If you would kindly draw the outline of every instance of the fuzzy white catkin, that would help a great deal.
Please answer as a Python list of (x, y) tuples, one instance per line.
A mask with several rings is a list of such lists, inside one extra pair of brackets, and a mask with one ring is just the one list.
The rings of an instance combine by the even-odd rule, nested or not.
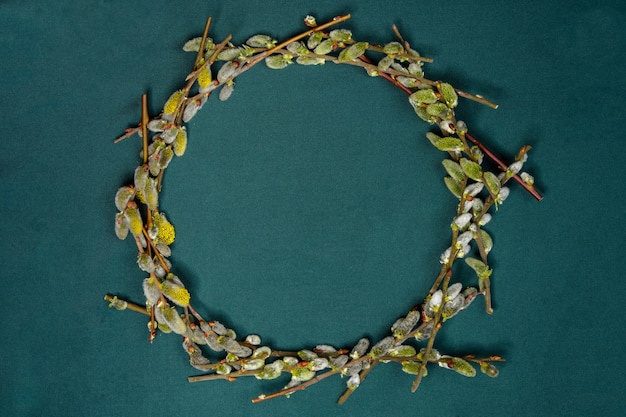
[(357, 343), (352, 350), (350, 354), (350, 358), (351, 357), (354, 359), (361, 357), (367, 350), (370, 344), (370, 343), (369, 339), (365, 338), (361, 338)]
[(465, 227), (471, 220), (473, 215), (469, 213), (465, 213), (460, 215), (454, 220), (455, 225), (461, 228)]
[(454, 298), (461, 292), (462, 288), (462, 284), (460, 283), (456, 283), (449, 286), (446, 292), (446, 297), (450, 299)]

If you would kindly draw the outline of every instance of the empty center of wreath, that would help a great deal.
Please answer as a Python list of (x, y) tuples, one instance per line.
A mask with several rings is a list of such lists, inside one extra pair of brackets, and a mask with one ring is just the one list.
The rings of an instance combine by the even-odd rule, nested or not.
[(449, 219), (439, 209), (449, 197), (445, 191), (426, 186), (441, 179), (429, 145), (422, 139), (424, 127), (419, 120), (407, 124), (413, 117), (404, 97), (382, 82), (360, 89), (348, 87), (358, 69), (334, 68), (328, 65), (318, 71), (295, 67), (281, 74), (264, 68), (249, 74), (232, 98), (202, 114), (188, 125), (191, 139), (183, 166), (172, 166), (163, 182), (162, 207), (176, 225), (178, 237), (173, 249), (178, 272), (184, 277), (198, 307), (224, 323), (239, 323), (241, 333), (254, 331), (270, 337), (277, 346), (318, 341), (341, 344), (359, 337), (380, 321), (380, 330), (385, 329), (385, 318), (399, 314), (403, 307), (419, 301), (427, 286), (439, 248), (446, 244), (433, 242), (437, 226)]

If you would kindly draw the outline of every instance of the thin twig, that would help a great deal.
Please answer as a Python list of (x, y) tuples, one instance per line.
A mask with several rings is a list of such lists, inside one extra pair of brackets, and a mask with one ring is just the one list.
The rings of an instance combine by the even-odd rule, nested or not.
[(196, 57), (193, 67), (195, 71), (197, 68), (201, 60), (204, 59), (204, 51), (206, 43), (206, 39), (207, 39), (212, 19), (211, 17), (208, 17), (205, 26), (203, 34)]
[[(125, 301), (127, 305), (127, 309), (144, 315), (150, 316), (150, 314), (146, 308), (145, 306), (141, 306), (137, 304), (124, 300), (121, 301)], [(113, 302), (116, 297), (112, 295), (108, 294), (104, 295), (104, 300), (108, 302)], [(119, 298), (116, 299), (120, 300)]]
[[(359, 374), (359, 380), (361, 384), (367, 376), (376, 365), (380, 363), (379, 360), (374, 360), (370, 363), (369, 367), (363, 370)], [(342, 395), (338, 398), (337, 402), (339, 405), (343, 405), (355, 391), (356, 389), (347, 388)], [(396, 360), (400, 358), (394, 358), (391, 360)], [(402, 358), (402, 360), (406, 360), (406, 358)]]
[(146, 164), (148, 160), (148, 132), (147, 125), (149, 121), (148, 111), (147, 106), (147, 94), (142, 94), (141, 101), (141, 107), (142, 111), (141, 116), (141, 127), (143, 147), (143, 164)]
[(308, 30), (286, 40), (271, 48), (266, 51), (261, 53), (251, 60), (248, 65), (252, 66), (254, 65), (264, 58), (285, 47), (291, 43), (299, 40), (316, 32), (322, 31), (332, 26), (348, 20), (349, 20), (351, 16), (350, 14), (346, 14), (346, 15), (334, 17), (331, 21), (321, 25), (313, 27), (312, 29)]

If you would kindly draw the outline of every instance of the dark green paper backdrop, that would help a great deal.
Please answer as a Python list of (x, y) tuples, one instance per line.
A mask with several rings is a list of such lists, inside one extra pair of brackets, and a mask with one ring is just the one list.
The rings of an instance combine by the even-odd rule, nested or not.
[[(428, 2), (242, 1), (122, 1), (46, 2), (0, 1), (0, 56), (3, 127), (0, 172), (1, 281), (0, 416), (192, 416), (225, 415), (258, 416), (621, 416), (624, 385), (623, 348), (625, 286), (621, 262), (624, 208), (623, 125), (626, 6), (617, 1)], [(188, 384), (185, 378), (194, 374), (176, 336), (161, 336), (150, 346), (145, 317), (108, 309), (102, 298), (107, 291), (141, 302), (141, 273), (134, 264), (133, 242), (119, 242), (113, 233), (114, 193), (132, 174), (141, 144), (136, 138), (114, 145), (111, 141), (140, 118), (140, 94), (148, 92), (153, 115), (171, 92), (181, 86), (194, 57), (179, 49), (188, 38), (200, 35), (207, 16), (214, 16), (212, 35), (219, 40), (231, 32), (237, 44), (259, 31), (282, 39), (298, 32), (305, 14), (315, 14), (320, 21), (349, 12), (355, 37), (383, 43), (393, 40), (393, 22), (421, 53), (435, 59), (426, 73), (501, 103), (497, 111), (463, 100), (457, 113), (485, 143), (510, 159), (524, 143), (534, 146), (528, 166), (546, 197), (540, 204), (516, 186), (488, 229), (494, 236), (494, 316), (484, 315), (482, 299), (452, 322), (437, 341), (441, 349), (454, 353), (500, 354), (508, 358), (496, 380), (479, 375), (472, 380), (435, 368), (414, 395), (409, 390), (412, 378), (391, 365), (377, 367), (345, 406), (334, 405), (345, 381), (331, 378), (289, 398), (251, 405), (250, 398), (281, 387), (283, 382), (264, 384), (254, 380)], [(177, 227), (178, 237), (173, 247), (176, 267), (202, 313), (235, 326), (241, 335), (254, 331), (276, 346), (293, 349), (325, 342), (346, 346), (363, 336), (382, 337), (393, 320), (422, 297), (438, 270), (437, 258), (446, 245), (453, 203), (441, 180), (440, 155), (423, 139), (428, 127), (415, 116), (402, 93), (354, 68), (326, 64), (318, 69), (293, 66), (278, 73), (260, 66), (239, 79), (233, 98), (223, 104), (214, 99), (190, 125), (188, 153), (168, 170), (161, 205)]]

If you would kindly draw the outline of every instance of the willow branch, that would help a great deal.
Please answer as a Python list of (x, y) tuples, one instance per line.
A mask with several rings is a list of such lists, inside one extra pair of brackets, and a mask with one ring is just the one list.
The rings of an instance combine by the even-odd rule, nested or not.
[[(147, 310), (145, 306), (142, 306), (125, 300), (121, 300), (125, 302), (126, 302), (126, 308), (129, 310), (145, 315), (150, 316), (150, 312)], [(108, 294), (104, 295), (104, 300), (108, 302), (113, 302), (115, 297), (115, 296)]]
[[(497, 164), (498, 168), (502, 170), (502, 171), (506, 171), (508, 167), (501, 159), (492, 152), (483, 144), (476, 139), (468, 133), (464, 134), (470, 141), (481, 149), (487, 157)], [(538, 201), (542, 201), (543, 197), (533, 186), (528, 184), (523, 181), (520, 176), (516, 174), (511, 178), (516, 181)]]
[(200, 63), (204, 58), (204, 51), (206, 43), (206, 39), (207, 39), (212, 19), (211, 17), (208, 17), (205, 26), (204, 30), (196, 57), (193, 67), (195, 71)]

